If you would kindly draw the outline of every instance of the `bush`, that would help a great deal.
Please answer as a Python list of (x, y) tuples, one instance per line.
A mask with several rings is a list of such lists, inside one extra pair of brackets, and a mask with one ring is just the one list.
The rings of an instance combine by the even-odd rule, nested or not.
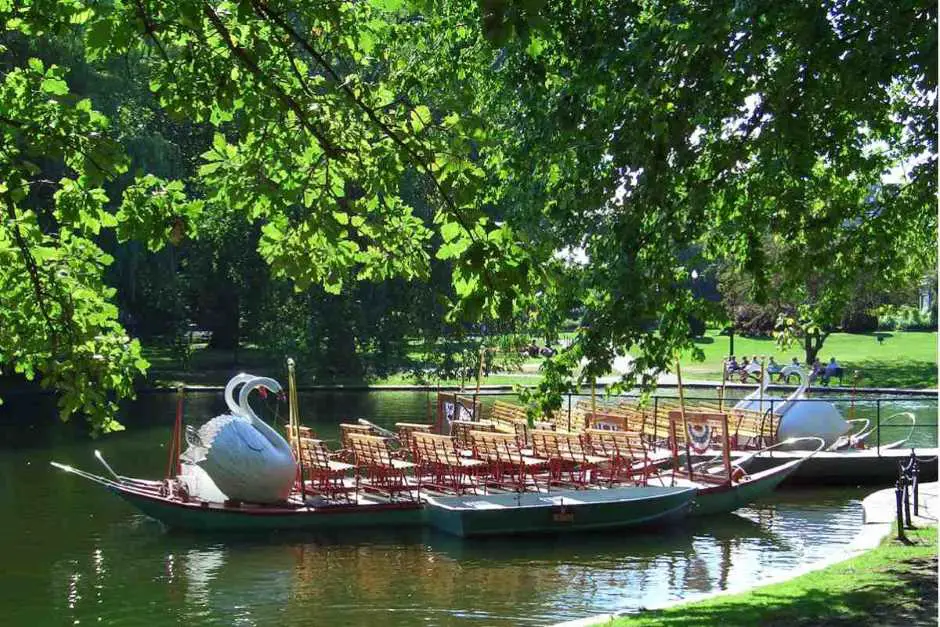
[(913, 306), (903, 305), (901, 306), (885, 306), (879, 309), (878, 324), (879, 330), (913, 331), (924, 330), (937, 330), (936, 318), (931, 311), (923, 312)]

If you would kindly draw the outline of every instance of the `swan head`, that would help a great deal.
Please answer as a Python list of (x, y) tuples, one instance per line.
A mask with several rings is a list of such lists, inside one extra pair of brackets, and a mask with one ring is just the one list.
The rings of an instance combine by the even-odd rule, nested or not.
[(276, 394), (280, 393), (283, 389), (279, 382), (269, 377), (254, 377), (245, 382), (239, 393), (238, 405), (245, 413), (247, 405), (247, 399), (252, 391), (259, 388), (263, 388)]

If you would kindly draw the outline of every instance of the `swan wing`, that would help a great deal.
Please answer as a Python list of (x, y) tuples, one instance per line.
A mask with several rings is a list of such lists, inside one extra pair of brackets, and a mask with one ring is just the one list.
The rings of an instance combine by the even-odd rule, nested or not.
[(257, 452), (262, 452), (271, 449), (271, 445), (268, 441), (250, 422), (244, 421), (237, 421), (232, 423), (231, 428), (243, 444), (251, 450)]

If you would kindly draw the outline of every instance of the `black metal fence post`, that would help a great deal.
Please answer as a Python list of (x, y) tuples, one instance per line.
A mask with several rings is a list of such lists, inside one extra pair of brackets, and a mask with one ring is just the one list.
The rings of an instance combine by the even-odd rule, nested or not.
[(896, 483), (895, 497), (896, 495), (897, 533), (897, 538), (903, 541), (907, 539), (904, 533), (902, 503), (902, 490), (903, 472)]
[(919, 462), (917, 459), (913, 448), (912, 447), (911, 458), (911, 476), (914, 507), (914, 512), (915, 516), (919, 516)]
[(903, 480), (904, 490), (903, 498), (904, 506), (905, 527), (909, 529), (913, 528), (911, 519), (910, 500), (910, 494), (909, 487), (910, 483), (909, 478), (905, 475)]

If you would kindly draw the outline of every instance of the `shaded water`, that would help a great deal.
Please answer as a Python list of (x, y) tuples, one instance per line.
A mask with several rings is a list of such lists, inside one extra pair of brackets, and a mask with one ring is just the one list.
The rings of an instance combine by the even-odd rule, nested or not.
[[(542, 624), (607, 611), (622, 610), (737, 586), (842, 549), (861, 525), (860, 490), (782, 492), (735, 515), (706, 520), (661, 532), (637, 531), (555, 538), (468, 541), (418, 529), (226, 538), (168, 533), (102, 489), (48, 467), (51, 458), (95, 471), (92, 450), (99, 447), (120, 473), (154, 477), (163, 475), (174, 404), (173, 395), (149, 395), (130, 407), (124, 419), (131, 429), (93, 442), (59, 426), (17, 427), (15, 416), (48, 414), (47, 399), (13, 398), (4, 408), (4, 424), (0, 431), (0, 511), (5, 513), (0, 543), (0, 615), (4, 624), (104, 624), (283, 625), (358, 625), (381, 621), (383, 625)], [(335, 437), (338, 422), (364, 416), (389, 427), (398, 420), (427, 420), (425, 393), (332, 393), (302, 397), (303, 420), (327, 439)], [(189, 421), (197, 423), (223, 410), (220, 394), (191, 395), (186, 408)], [(273, 418), (273, 401), (264, 413)]]

